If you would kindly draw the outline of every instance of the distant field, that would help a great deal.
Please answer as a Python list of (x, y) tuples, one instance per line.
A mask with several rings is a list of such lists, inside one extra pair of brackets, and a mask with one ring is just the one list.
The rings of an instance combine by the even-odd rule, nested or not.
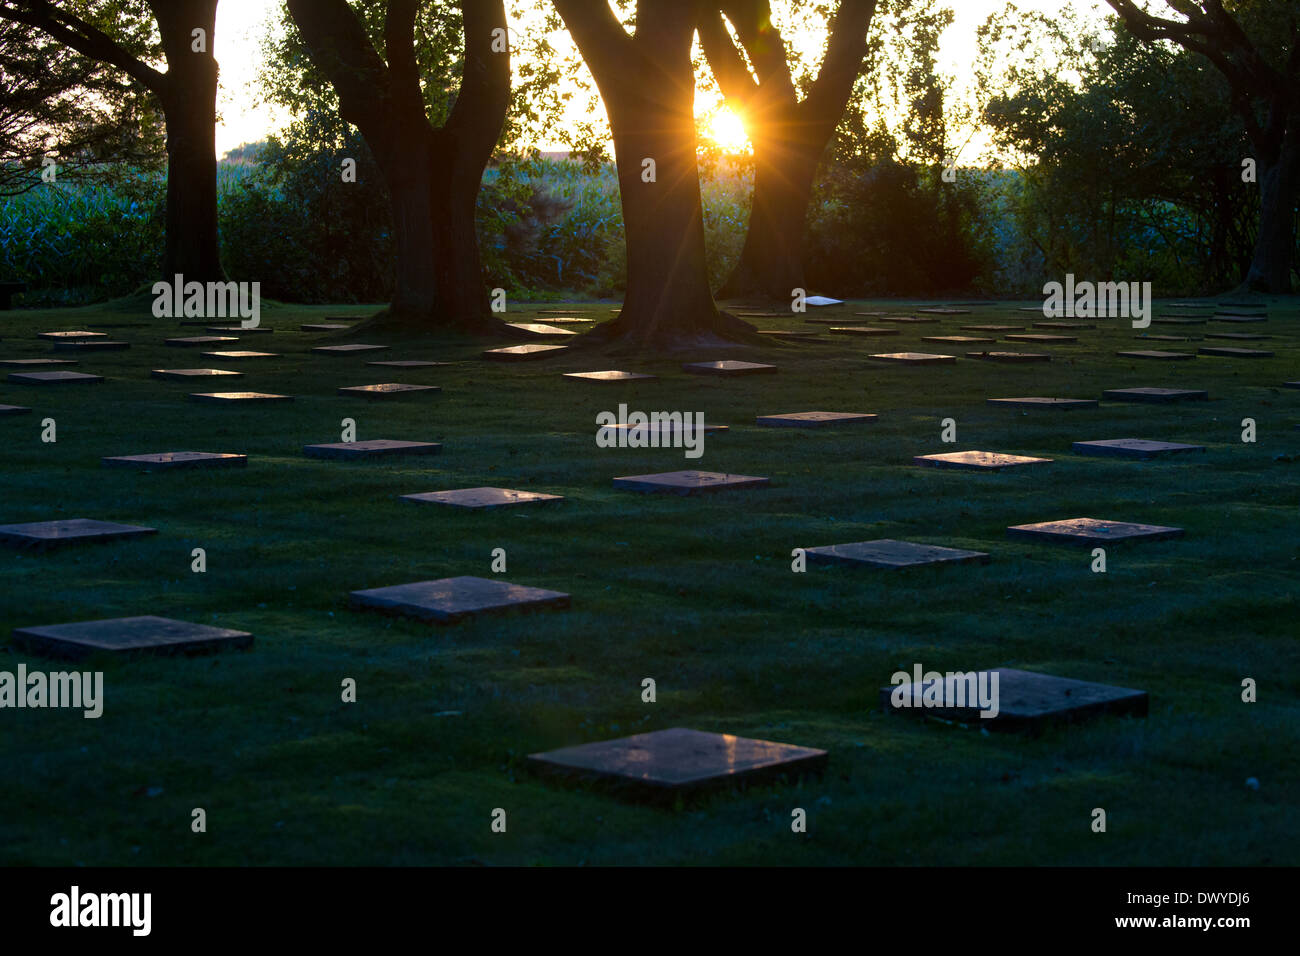
[[(72, 358), (109, 381), (90, 387), (31, 388), (0, 381), (0, 403), (33, 407), (33, 414), (0, 418), (1, 524), (82, 516), (158, 527), (152, 539), (32, 554), (0, 548), (0, 643), (14, 627), (151, 613), (253, 631), (252, 650), (205, 658), (93, 662), (105, 672), (105, 712), (0, 711), (0, 862), (6, 865), (493, 864), (1261, 865), (1297, 860), (1300, 572), (1300, 389), (1300, 301), (1275, 300), (1263, 343), (1276, 357), (1158, 363), (1116, 358), (1118, 348), (1195, 349), (1215, 341), (1141, 344), (1127, 323), (1105, 319), (1070, 345), (1023, 346), (1053, 354), (1051, 364), (898, 368), (867, 362), (872, 352), (957, 350), (920, 341), (974, 323), (1028, 324), (1034, 317), (999, 302), (881, 339), (846, 338), (631, 362), (577, 347), (555, 359), (513, 366), (479, 361), (480, 344), (457, 338), (301, 334), (299, 324), (379, 308), (266, 306), (271, 335), (247, 335), (239, 347), (281, 353), (281, 358), (226, 366), (161, 342), (179, 327), (150, 316), (146, 300), (76, 310), (0, 312), (0, 359), (52, 355), (37, 331), (105, 326), (131, 350)], [(522, 760), (535, 751), (679, 725), (828, 749), (825, 777), (725, 794), (682, 808), (652, 808), (532, 779)], [(1011, 666), (1150, 691), (1147, 719), (1105, 718), (1030, 738), (880, 714), (876, 690), (915, 662), (939, 671)], [(509, 581), (572, 593), (572, 608), (437, 627), (347, 610), (348, 591), (456, 575), (489, 576), (492, 549), (506, 549)], [(792, 548), (893, 537), (992, 553), (991, 564), (909, 572), (790, 567)], [(688, 461), (679, 449), (601, 449), (594, 444), (595, 415), (625, 402), (633, 409), (699, 411), (731, 431), (707, 437), (703, 459)], [(1182, 526), (1184, 540), (1110, 548), (1107, 574), (1092, 574), (1089, 550), (1009, 541), (1006, 526), (1078, 516)], [(694, 499), (614, 491), (613, 477), (689, 467), (771, 477), (770, 487)], [(1111, 404), (1072, 412), (1024, 412), (985, 405), (990, 396), (1101, 397), (1102, 389), (1146, 385), (1208, 388), (1211, 401), (1166, 405)], [(185, 393), (211, 389), (149, 378), (149, 370), (206, 365), (245, 372), (235, 387), (294, 395), (294, 403), (241, 410), (192, 404)], [(371, 464), (308, 460), (301, 445), (338, 440), (343, 418), (355, 418), (358, 437), (443, 441), (442, 456)], [(557, 506), (467, 514), (400, 501), (399, 495), (481, 484), (564, 495)], [(146, 474), (101, 468), (101, 456), (182, 450), (248, 453), (247, 469)], [(970, 448), (1054, 458), (1040, 469), (989, 474), (916, 468), (912, 456)], [(1206, 453), (1147, 462), (1077, 457), (1071, 441), (1126, 437), (1200, 443)], [(755, 415), (810, 410), (877, 412), (876, 423), (810, 431), (755, 427)], [(387, 381), (442, 385), (443, 393), (376, 405), (334, 394), (337, 387)], [(684, 375), (681, 362), (718, 358), (773, 362), (779, 374), (728, 380)], [(659, 374), (661, 381), (608, 388), (560, 378), (560, 372), (614, 368)], [(315, 344), (372, 340), (393, 348), (379, 357), (326, 358), (308, 353)], [(367, 367), (374, 358), (448, 360), (447, 368), (400, 370)], [(855, 325), (854, 311), (906, 311), (916, 303), (854, 302), (832, 313)], [(65, 667), (8, 650), (0, 669)], [(817, 328), (796, 317), (753, 319), (761, 328)], [(614, 302), (573, 305), (573, 315), (606, 319)], [(790, 832), (792, 808), (808, 810), (808, 834)], [(940, 443), (941, 419), (956, 419), (957, 443)], [(657, 680), (658, 703), (641, 703), (642, 678)], [(194, 807), (207, 810), (208, 833), (190, 833)], [(490, 832), (493, 809), (508, 810), (508, 833)], [(40, 442), (42, 419), (56, 419), (58, 443)], [(193, 548), (207, 549), (207, 573), (190, 572)], [(356, 679), (358, 703), (340, 702), (341, 681)], [(1258, 681), (1258, 703), (1240, 702), (1245, 677)], [(1108, 811), (1108, 833), (1090, 832), (1095, 807)], [(1201, 337), (1213, 325), (1149, 329)], [(1242, 419), (1255, 419), (1259, 441), (1242, 444)]]

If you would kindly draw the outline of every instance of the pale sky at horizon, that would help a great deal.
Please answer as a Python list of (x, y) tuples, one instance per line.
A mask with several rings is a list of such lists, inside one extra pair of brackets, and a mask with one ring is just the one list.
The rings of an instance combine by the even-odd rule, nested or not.
[[(265, 104), (259, 104), (256, 85), (263, 40), (282, 0), (225, 0), (218, 5), (214, 49), (221, 73), (218, 107), (220, 118), (216, 131), (216, 142), (218, 157), (243, 143), (256, 142), (283, 125), (288, 118)], [(955, 11), (955, 22), (943, 36), (940, 51), (940, 69), (957, 77), (959, 87), (963, 78), (969, 75), (976, 56), (976, 29), (988, 15), (1006, 6), (1006, 0), (952, 0), (948, 5)], [(1016, 0), (1020, 9), (1057, 12), (1071, 5), (1080, 12), (1099, 11), (1098, 16), (1110, 9), (1100, 0), (1077, 0), (1072, 4), (1059, 0)], [(799, 38), (788, 38), (793, 45), (799, 43)], [(550, 148), (555, 144), (543, 143), (541, 148)]]

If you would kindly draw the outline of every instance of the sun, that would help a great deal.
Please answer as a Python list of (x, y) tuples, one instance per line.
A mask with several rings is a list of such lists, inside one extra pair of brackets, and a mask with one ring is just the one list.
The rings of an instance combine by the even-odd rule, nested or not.
[(720, 106), (710, 117), (707, 130), (708, 135), (723, 153), (738, 154), (747, 152), (750, 147), (750, 141), (743, 122), (739, 116), (728, 107)]

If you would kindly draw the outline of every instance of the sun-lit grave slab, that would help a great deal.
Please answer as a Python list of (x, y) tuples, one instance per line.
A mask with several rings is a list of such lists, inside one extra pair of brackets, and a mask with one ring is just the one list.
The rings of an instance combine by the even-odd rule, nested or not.
[(527, 766), (536, 774), (606, 785), (630, 797), (652, 799), (822, 773), (829, 759), (826, 751), (770, 741), (705, 732), (679, 727), (551, 750), (527, 755)]
[(480, 354), (483, 360), (498, 361), (520, 361), (537, 360), (551, 357), (568, 350), (567, 346), (536, 344), (528, 344), (487, 350)]
[(189, 398), (195, 402), (223, 405), (239, 405), (273, 403), (293, 401), (292, 397), (280, 394), (249, 391), (226, 391), (228, 392), (190, 393)]
[(830, 334), (859, 336), (866, 337), (896, 335), (901, 334), (900, 330), (895, 328), (879, 328), (863, 326), (833, 326), (828, 329)]
[(513, 584), (499, 579), (487, 579), (471, 576), (461, 576), (351, 592), (349, 596), (351, 606), (356, 609), (366, 609), (438, 623), (453, 623), (476, 615), (514, 610), (531, 610), (543, 608), (568, 608), (571, 602), (570, 594), (550, 590)]
[(1267, 315), (1219, 314), (1209, 320), (1214, 323), (1237, 324), (1249, 324), (1262, 323), (1268, 321)]
[[(569, 316), (572, 310), (536, 310), (536, 314), (548, 316)], [(615, 312), (622, 311), (620, 310), (610, 310)]]
[(1007, 527), (1008, 537), (1039, 542), (1058, 543), (1085, 546), (1117, 542), (1138, 541), (1159, 541), (1183, 537), (1184, 531), (1180, 528), (1086, 518), (1076, 518)]
[(1160, 361), (1179, 361), (1195, 359), (1196, 355), (1191, 353), (1156, 350), (1126, 350), (1115, 352), (1118, 357)]
[(756, 334), (779, 340), (820, 343), (824, 341), (819, 333), (807, 331), (777, 330), (759, 330)]
[(1272, 338), (1272, 335), (1246, 332), (1206, 332), (1205, 338), (1210, 339), (1240, 341), (1255, 341)]
[(731, 360), (709, 362), (689, 363), (682, 365), (683, 371), (692, 374), (725, 376), (730, 377), (754, 374), (769, 374), (778, 372), (778, 367), (773, 365)]
[(305, 456), (318, 459), (335, 460), (356, 460), (411, 455), (431, 455), (441, 453), (442, 443), (396, 440), (376, 439), (364, 441), (314, 444), (304, 445), (302, 451)]
[(1014, 397), (1010, 398), (991, 398), (986, 400), (986, 404), (1003, 407), (1027, 409), (1054, 410), (1073, 410), (1099, 407), (1099, 401), (1087, 399), (1042, 397)]
[(917, 352), (900, 352), (898, 353), (885, 353), (868, 356), (871, 360), (907, 365), (925, 365), (954, 364), (957, 360), (957, 356)]
[(348, 356), (356, 354), (366, 354), (382, 350), (387, 350), (390, 346), (372, 344), (350, 343), (346, 344), (313, 347), (310, 353), (331, 356)]
[(599, 384), (614, 384), (641, 381), (657, 381), (658, 377), (654, 375), (614, 370), (565, 373), (562, 377)]
[(990, 333), (997, 333), (1020, 332), (1025, 331), (1025, 326), (1021, 325), (1010, 325), (987, 324), (983, 325), (968, 325), (960, 326), (961, 331), (970, 331)]
[(1032, 327), (1037, 329), (1060, 330), (1089, 330), (1097, 328), (1095, 324), (1085, 323), (1056, 321), (1032, 322)]
[(247, 463), (247, 456), (242, 454), (185, 451), (123, 456), (101, 457), (101, 464), (106, 467), (129, 468), (148, 471), (222, 467), (244, 467)]
[(224, 361), (250, 361), (280, 357), (279, 353), (272, 353), (259, 351), (239, 350), (231, 351), (217, 351), (200, 353), (205, 358), (212, 358)]
[(767, 486), (771, 480), (765, 477), (688, 470), (672, 472), (618, 477), (613, 480), (613, 486), (617, 489), (651, 493), (670, 493), (682, 495), (761, 487)]
[(38, 368), (43, 367), (75, 365), (79, 364), (77, 360), (69, 359), (39, 358), (0, 360), (0, 367), (15, 368)]
[(343, 396), (358, 397), (370, 400), (385, 400), (398, 399), (424, 393), (436, 393), (442, 391), (439, 386), (416, 385), (397, 383), (381, 383), (369, 385), (341, 387), (337, 388), (337, 394)]
[(81, 518), (4, 525), (0, 525), (0, 543), (22, 547), (47, 549), (71, 543), (89, 543), (133, 538), (156, 534), (158, 529)]
[(965, 451), (913, 457), (913, 464), (942, 468), (972, 470), (1001, 470), (1025, 466), (1051, 463), (1052, 459), (1030, 457), (982, 451)]
[(989, 563), (991, 557), (985, 553), (890, 539), (879, 539), (870, 541), (802, 548), (809, 563), (819, 564), (896, 569), (949, 564)]
[(15, 628), (12, 633), (12, 644), (23, 650), (44, 656), (76, 659), (102, 653), (126, 656), (145, 654), (196, 654), (252, 647), (252, 633), (153, 616), (138, 616), (42, 626)]
[(908, 316), (895, 315), (891, 316), (882, 316), (878, 318), (878, 322), (885, 323), (905, 325), (916, 324), (934, 324), (940, 321), (937, 317), (923, 316)]
[(1201, 446), (1134, 438), (1102, 440), (1074, 442), (1072, 447), (1075, 452), (1080, 454), (1104, 457), (1116, 457), (1146, 460), (1166, 455), (1188, 452), (1205, 452), (1205, 447)]
[(234, 336), (210, 335), (203, 335), (165, 339), (164, 345), (176, 347), (209, 347), (240, 341)]
[(0, 416), (9, 416), (23, 414), (31, 412), (31, 408), (27, 407), (9, 405), (5, 404), (0, 404)]
[(67, 352), (83, 352), (122, 351), (127, 350), (131, 347), (130, 343), (105, 339), (94, 339), (92, 340), (57, 341), (53, 345), (54, 351)]
[(205, 368), (194, 368), (190, 369), (157, 369), (151, 370), (151, 377), (166, 380), (186, 381), (198, 378), (229, 377), (241, 377), (244, 373), (228, 370)]
[(549, 325), (566, 325), (591, 324), (595, 322), (595, 319), (568, 316), (552, 317), (548, 313), (547, 317), (540, 320), (543, 323)]
[(996, 342), (997, 338), (955, 335), (950, 336), (922, 336), (922, 342), (958, 346), (965, 345), (988, 344)]
[(325, 322), (321, 323), (308, 323), (300, 325), (300, 331), (307, 332), (321, 332), (340, 331), (352, 328), (350, 324), (331, 322)]
[(38, 338), (55, 342), (87, 340), (107, 338), (107, 333), (81, 330), (55, 331), (37, 333)]
[(422, 368), (441, 367), (448, 366), (453, 363), (423, 360), (391, 360), (389, 361), (375, 361), (367, 362), (365, 365), (375, 367), (400, 368), (410, 369), (413, 368)]
[(1217, 346), (1213, 347), (1203, 347), (1199, 349), (1199, 354), (1213, 357), (1246, 358), (1253, 359), (1274, 357), (1274, 352), (1265, 350)]
[(403, 495), (402, 500), (420, 504), (431, 504), (471, 509), (489, 509), (512, 506), (550, 504), (564, 500), (563, 496), (493, 487), (477, 487)]
[(1005, 335), (1006, 340), (1010, 342), (1024, 342), (1042, 344), (1063, 344), (1076, 343), (1079, 339), (1074, 336), (1067, 336), (1043, 333), (1020, 333)]
[(1103, 392), (1103, 399), (1116, 401), (1150, 403), (1168, 403), (1189, 400), (1208, 400), (1208, 390), (1155, 387), (1135, 387), (1133, 388), (1110, 389)]
[(1011, 364), (1018, 364), (1050, 362), (1052, 358), (1051, 354), (1007, 351), (978, 351), (966, 353), (968, 358), (972, 358), (987, 361)]
[(528, 323), (506, 323), (507, 327), (530, 336), (541, 338), (561, 338), (574, 336), (579, 334), (571, 330), (556, 327), (550, 324)]
[(7, 377), (8, 381), (18, 384), (46, 386), (50, 385), (103, 383), (104, 379), (100, 376), (76, 372), (59, 370), (58, 371), (20, 372), (10, 372)]
[[(934, 717), (950, 721), (964, 722), (999, 730), (1034, 730), (1050, 724), (1075, 721), (1104, 715), (1144, 717), (1148, 714), (1149, 700), (1147, 692), (1008, 668), (997, 668), (987, 671), (967, 672), (965, 681), (959, 676), (924, 679), (880, 688), (879, 701), (884, 712), (917, 717)], [(996, 714), (992, 708), (993, 675), (996, 675)], [(988, 705), (989, 717), (981, 716), (983, 704)]]
[(818, 428), (846, 424), (866, 423), (876, 421), (879, 416), (868, 413), (849, 413), (818, 411), (810, 411), (756, 417), (756, 424), (760, 426), (777, 427)]
[(844, 301), (824, 296), (815, 295), (805, 297), (804, 301), (807, 306), (814, 307), (825, 307), (843, 305)]

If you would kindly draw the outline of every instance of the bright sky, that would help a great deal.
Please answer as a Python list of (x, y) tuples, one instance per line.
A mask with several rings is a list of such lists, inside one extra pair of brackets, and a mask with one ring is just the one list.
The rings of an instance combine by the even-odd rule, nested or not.
[[(218, 106), (221, 120), (215, 133), (218, 156), (243, 143), (258, 141), (281, 126), (287, 119), (268, 106), (257, 102), (256, 81), (264, 36), (278, 18), (275, 13), (282, 0), (225, 0), (218, 5), (214, 52), (220, 66), (221, 78)], [(954, 24), (944, 35), (941, 49), (940, 66), (942, 70), (957, 77), (960, 87), (976, 58), (976, 30), (988, 15), (1005, 7), (1005, 0), (950, 0), (956, 15)], [(1059, 11), (1068, 5), (1064, 0), (1018, 0), (1017, 6), (1023, 10)], [(1096, 10), (1098, 19), (1108, 8), (1099, 0), (1077, 0), (1072, 6), (1081, 11)], [(793, 45), (799, 43), (799, 37), (788, 38)], [(541, 148), (551, 148), (552, 144), (542, 143)]]

